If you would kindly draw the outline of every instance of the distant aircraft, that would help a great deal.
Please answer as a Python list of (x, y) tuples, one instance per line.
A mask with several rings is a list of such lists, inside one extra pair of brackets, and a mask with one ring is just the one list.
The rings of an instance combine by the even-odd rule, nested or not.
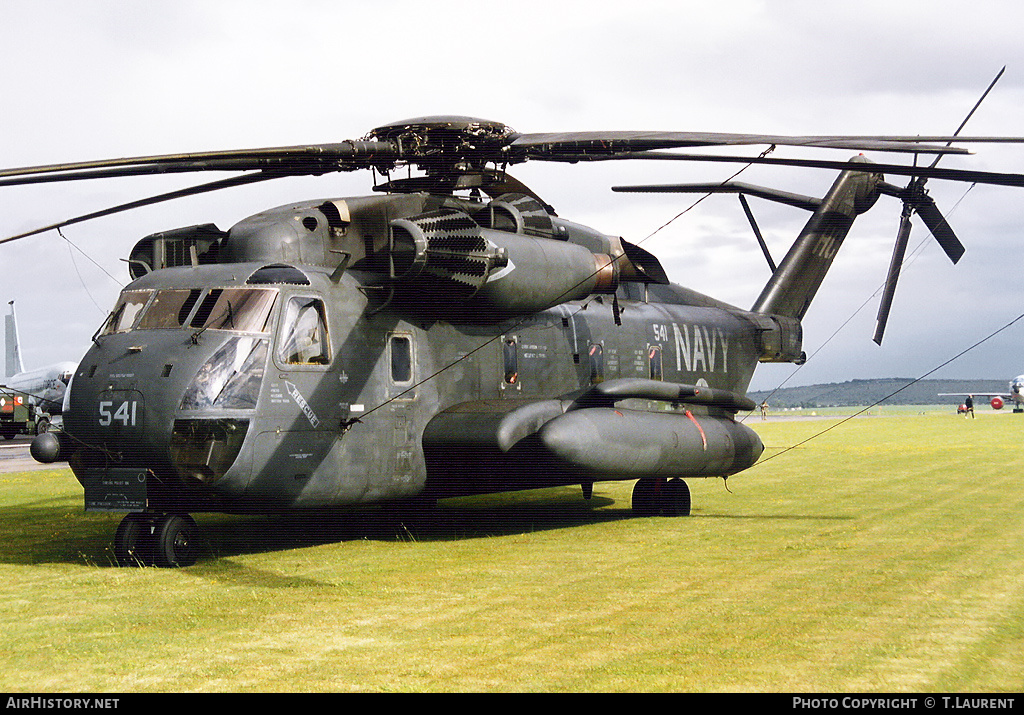
[(977, 398), (981, 397), (989, 399), (991, 407), (996, 410), (1002, 409), (1007, 403), (1013, 403), (1013, 413), (1024, 412), (1024, 375), (1018, 375), (1009, 382), (1009, 392), (1005, 393), (980, 393), (976, 392), (968, 393), (939, 393), (939, 396), (955, 396), (966, 397), (968, 394)]
[(5, 318), (5, 377), (0, 385), (23, 394), (28, 402), (37, 406), (52, 415), (61, 414), (66, 390), (78, 364), (70, 361), (57, 363), (31, 371), (25, 371), (22, 363), (13, 300), (9, 302), (10, 312)]

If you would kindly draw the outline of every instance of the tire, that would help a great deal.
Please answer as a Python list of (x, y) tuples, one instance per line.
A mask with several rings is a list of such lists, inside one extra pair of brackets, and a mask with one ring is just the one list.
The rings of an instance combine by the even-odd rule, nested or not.
[(117, 564), (123, 567), (144, 565), (148, 560), (149, 524), (145, 516), (141, 513), (129, 513), (120, 523), (114, 537), (114, 553)]
[(153, 555), (154, 563), (158, 566), (168, 568), (187, 566), (194, 564), (198, 557), (198, 528), (192, 518), (187, 515), (176, 515), (172, 514), (163, 516), (157, 523), (153, 541)]
[(664, 485), (660, 493), (660, 513), (664, 516), (689, 516), (691, 512), (691, 498), (688, 486), (684, 480), (675, 477)]
[(654, 478), (641, 478), (634, 485), (631, 501), (632, 511), (635, 516), (643, 517), (656, 515), (659, 511), (658, 504), (658, 494), (661, 480)]
[(50, 421), (44, 418), (37, 421), (35, 433), (37, 435), (43, 434), (49, 431), (50, 427)]

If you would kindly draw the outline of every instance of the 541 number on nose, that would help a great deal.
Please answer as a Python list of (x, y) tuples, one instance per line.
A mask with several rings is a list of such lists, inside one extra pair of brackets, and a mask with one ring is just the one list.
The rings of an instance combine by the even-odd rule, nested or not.
[(125, 426), (135, 426), (137, 422), (138, 403), (133, 400), (122, 401), (115, 409), (115, 402), (111, 401), (99, 401), (99, 426), (111, 426), (115, 421)]

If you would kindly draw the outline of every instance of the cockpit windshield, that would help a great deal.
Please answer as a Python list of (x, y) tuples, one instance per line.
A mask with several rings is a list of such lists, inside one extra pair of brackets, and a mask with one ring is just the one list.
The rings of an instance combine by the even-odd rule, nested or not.
[(139, 314), (146, 305), (153, 291), (123, 291), (114, 308), (104, 324), (101, 333), (103, 335), (130, 331)]
[(254, 333), (265, 333), (269, 331), (270, 316), (278, 292), (274, 289), (252, 288), (215, 288), (208, 291), (201, 289), (169, 289), (154, 291), (124, 291), (100, 333), (104, 335), (132, 330), (173, 329), (184, 327)]
[(262, 333), (267, 332), (271, 310), (277, 293), (271, 289), (231, 288), (227, 289), (212, 289), (204, 298), (190, 324), (194, 328)]
[(167, 329), (178, 328), (184, 325), (202, 291), (198, 289), (159, 290), (152, 303), (139, 322), (138, 329)]

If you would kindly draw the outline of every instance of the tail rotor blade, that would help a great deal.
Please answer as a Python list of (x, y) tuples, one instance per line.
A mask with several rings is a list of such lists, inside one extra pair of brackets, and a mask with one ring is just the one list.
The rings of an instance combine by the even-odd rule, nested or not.
[(952, 263), (956, 264), (964, 253), (965, 249), (931, 198), (926, 196), (915, 203), (914, 208), (927, 226)]
[(873, 339), (876, 344), (881, 345), (897, 283), (908, 243), (911, 225), (910, 220), (912, 211), (909, 206), (905, 204), (896, 241), (877, 316), (875, 333)]

